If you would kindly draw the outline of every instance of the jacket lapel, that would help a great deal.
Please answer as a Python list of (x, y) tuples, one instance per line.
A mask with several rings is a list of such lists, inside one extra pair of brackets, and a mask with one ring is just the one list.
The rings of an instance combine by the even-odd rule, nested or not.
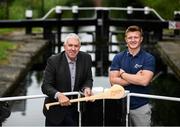
[(68, 70), (64, 72), (64, 76), (66, 77), (64, 77), (67, 83), (66, 85), (67, 87), (67, 91), (70, 92), (71, 90), (71, 80), (70, 73), (69, 64), (65, 55), (65, 53), (63, 54), (64, 56), (64, 60), (65, 58), (64, 63), (65, 70)]
[(80, 64), (81, 59), (78, 53), (76, 64), (76, 75), (75, 82), (74, 91), (80, 90), (79, 89), (79, 82), (81, 69), (81, 62)]

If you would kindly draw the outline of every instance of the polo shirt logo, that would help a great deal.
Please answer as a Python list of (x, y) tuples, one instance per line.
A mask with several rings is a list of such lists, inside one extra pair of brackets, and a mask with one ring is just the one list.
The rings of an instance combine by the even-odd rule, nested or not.
[(135, 64), (135, 66), (133, 67), (137, 68), (141, 68), (142, 66), (143, 65)]

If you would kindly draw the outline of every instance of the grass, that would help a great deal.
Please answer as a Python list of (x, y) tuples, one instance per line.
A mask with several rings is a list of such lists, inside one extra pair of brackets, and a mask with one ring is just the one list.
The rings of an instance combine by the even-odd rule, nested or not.
[(2, 64), (6, 59), (7, 61), (8, 55), (9, 57), (10, 51), (12, 51), (14, 49), (16, 49), (17, 45), (14, 43), (6, 41), (0, 41), (0, 64)]
[[(0, 30), (0, 34), (3, 35), (5, 35), (9, 34), (15, 30), (14, 28), (1, 28)], [(0, 42), (1, 42), (1, 41), (0, 40)]]

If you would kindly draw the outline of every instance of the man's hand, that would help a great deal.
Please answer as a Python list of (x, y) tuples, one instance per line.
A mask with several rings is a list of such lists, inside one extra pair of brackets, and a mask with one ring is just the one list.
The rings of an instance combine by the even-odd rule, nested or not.
[(70, 101), (68, 97), (61, 93), (59, 93), (58, 96), (58, 102), (59, 102), (61, 106), (67, 106), (71, 105)]
[(145, 86), (149, 85), (149, 83), (151, 80), (153, 76), (153, 72), (149, 70), (139, 70), (136, 74), (132, 74), (124, 72), (123, 71), (121, 68), (119, 73), (121, 77), (121, 78), (132, 84), (136, 85)]
[[(91, 89), (87, 87), (87, 88), (84, 89), (84, 93), (85, 97), (91, 96), (92, 94), (92, 90)], [(94, 102), (96, 100), (90, 100), (90, 102)]]
[(122, 74), (126, 72), (122, 69), (121, 68), (119, 72), (120, 74), (121, 79), (122, 78)]
[(84, 93), (85, 97), (93, 95), (92, 94), (92, 93), (91, 89), (87, 87), (87, 88), (84, 89)]
[(109, 73), (109, 80), (112, 86), (112, 84), (118, 84), (124, 86), (130, 85), (129, 84), (129, 82), (123, 79), (122, 76), (125, 72), (123, 69), (119, 69), (121, 70), (111, 71)]

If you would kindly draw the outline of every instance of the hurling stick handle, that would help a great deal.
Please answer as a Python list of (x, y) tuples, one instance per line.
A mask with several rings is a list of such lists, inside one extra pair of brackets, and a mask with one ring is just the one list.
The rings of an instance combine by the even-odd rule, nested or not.
[[(84, 101), (96, 99), (92, 97), (82, 97), (84, 98), (71, 99), (70, 101), (71, 103)], [(57, 102), (51, 102), (53, 103), (48, 103), (45, 105), (47, 109), (48, 111), (50, 107), (55, 105), (59, 105), (61, 103)]]
[(46, 107), (48, 111), (50, 107), (55, 105), (59, 105), (61, 103), (57, 102), (51, 102), (53, 103), (49, 103), (45, 104)]
[[(84, 98), (72, 99), (70, 101), (71, 103), (75, 102), (84, 101), (88, 100), (88, 97), (82, 97)], [(61, 103), (57, 102), (51, 102), (53, 103), (48, 103), (45, 105), (47, 109), (48, 111), (50, 107), (55, 105), (59, 105)]]

